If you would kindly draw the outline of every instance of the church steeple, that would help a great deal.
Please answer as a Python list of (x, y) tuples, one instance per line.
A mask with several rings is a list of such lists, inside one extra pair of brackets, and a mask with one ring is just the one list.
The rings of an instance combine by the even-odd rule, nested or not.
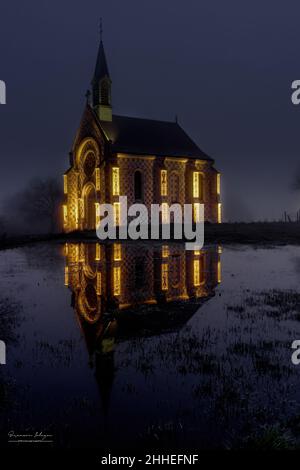
[(92, 87), (93, 95), (92, 99), (93, 107), (99, 119), (103, 121), (112, 121), (111, 89), (111, 81), (107, 64), (107, 62), (103, 44), (102, 35), (102, 21), (100, 27), (100, 41), (97, 58), (96, 65), (92, 82)]

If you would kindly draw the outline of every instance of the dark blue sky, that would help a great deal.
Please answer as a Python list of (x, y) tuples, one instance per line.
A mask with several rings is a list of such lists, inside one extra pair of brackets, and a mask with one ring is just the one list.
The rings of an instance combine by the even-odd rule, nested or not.
[(215, 158), (217, 168), (222, 172), (225, 212), (229, 218), (278, 218), (285, 209), (290, 212), (300, 208), (300, 193), (290, 191), (294, 175), (300, 164), (300, 107), (293, 106), (290, 99), (292, 81), (300, 78), (300, 1), (258, 0), (247, 1), (235, 0), (154, 0), (150, 1), (134, 0), (85, 1), (73, 0), (28, 0), (24, 2), (13, 0), (0, 0), (0, 78), (7, 83), (7, 106), (0, 106), (1, 203), (6, 196), (23, 187), (32, 176), (62, 174), (68, 166), (68, 154), (84, 104), (84, 95), (91, 79), (95, 63), (99, 37), (99, 16), (103, 17), (105, 47), (113, 83), (112, 93), (114, 113), (170, 120), (178, 114), (180, 123), (204, 151)]

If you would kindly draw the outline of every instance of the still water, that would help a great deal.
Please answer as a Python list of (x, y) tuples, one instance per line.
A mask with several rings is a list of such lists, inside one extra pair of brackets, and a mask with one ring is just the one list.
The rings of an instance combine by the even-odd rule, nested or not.
[(70, 243), (65, 245), (44, 244), (0, 252), (0, 339), (7, 343), (7, 364), (0, 367), (0, 447), (18, 445), (8, 443), (8, 432), (19, 434), (41, 432), (52, 436), (49, 447), (143, 448), (233, 448), (247, 446), (259, 436), (271, 431), (293, 445), (298, 442), (300, 431), (300, 369), (291, 363), (291, 342), (300, 338), (300, 247), (230, 247), (210, 246), (199, 252), (186, 252), (183, 245), (141, 244), (137, 243), (117, 244)]

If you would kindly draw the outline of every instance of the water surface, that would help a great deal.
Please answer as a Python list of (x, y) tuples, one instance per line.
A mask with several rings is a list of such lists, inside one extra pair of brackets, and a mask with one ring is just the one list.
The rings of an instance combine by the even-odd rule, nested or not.
[(101, 245), (80, 243), (64, 245), (43, 244), (0, 252), (0, 313), (1, 317), (0, 339), (7, 341), (7, 365), (0, 368), (1, 447), (8, 445), (7, 433), (13, 429), (16, 433), (43, 431), (53, 434), (53, 446), (58, 447), (140, 448), (161, 447), (189, 448), (236, 447), (243, 445), (255, 435), (275, 428), (294, 442), (298, 441), (300, 392), (299, 369), (291, 363), (291, 342), (300, 337), (300, 296), (299, 292), (300, 268), (300, 247), (208, 247), (200, 252), (186, 252), (183, 245), (138, 244), (134, 243)]

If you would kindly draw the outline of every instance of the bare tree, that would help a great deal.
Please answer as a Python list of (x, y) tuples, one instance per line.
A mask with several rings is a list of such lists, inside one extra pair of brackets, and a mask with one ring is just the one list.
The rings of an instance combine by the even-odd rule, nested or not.
[(58, 214), (59, 208), (62, 198), (62, 192), (61, 187), (57, 180), (53, 178), (41, 179), (38, 178), (31, 181), (25, 189), (13, 197), (10, 204), (10, 210), (26, 224), (28, 224), (34, 229), (38, 229), (39, 232), (47, 230), (52, 234), (58, 226)]

